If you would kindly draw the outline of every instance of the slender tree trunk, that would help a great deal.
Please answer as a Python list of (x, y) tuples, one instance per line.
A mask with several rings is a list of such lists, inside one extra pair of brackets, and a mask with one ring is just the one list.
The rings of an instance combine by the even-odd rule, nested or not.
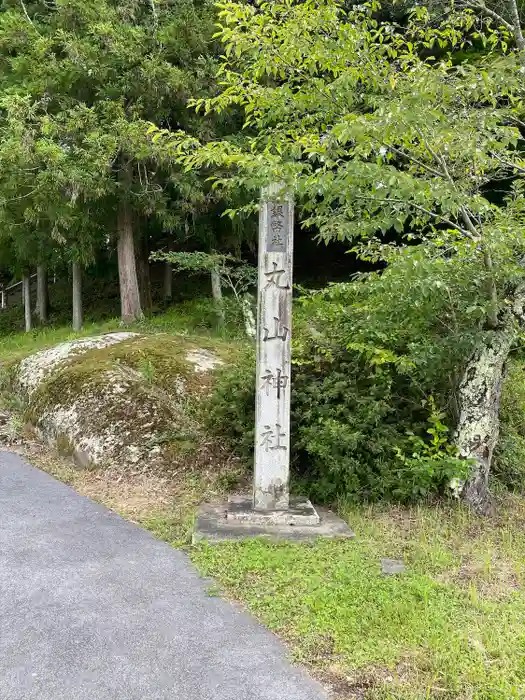
[(141, 236), (140, 243), (138, 247), (138, 257), (137, 264), (141, 305), (143, 310), (149, 311), (152, 307), (151, 282), (150, 274), (149, 251), (148, 241), (145, 234)]
[(37, 283), (36, 304), (35, 311), (40, 323), (46, 323), (48, 319), (49, 298), (48, 275), (47, 268), (44, 264), (37, 267)]
[(31, 280), (29, 275), (24, 275), (22, 282), (22, 289), (24, 309), (25, 321), (25, 331), (30, 332), (32, 328), (31, 300)]
[(164, 264), (164, 300), (168, 302), (172, 300), (173, 290), (173, 267), (171, 262), (166, 261)]
[(73, 330), (77, 332), (81, 330), (83, 323), (82, 294), (82, 270), (81, 265), (77, 262), (72, 262), (72, 314)]
[[(121, 305), (121, 323), (129, 323), (143, 319), (137, 275), (132, 213), (127, 198), (127, 191), (122, 191), (118, 216), (118, 259)], [(131, 178), (129, 165), (125, 163), (122, 167), (123, 174), (121, 179), (127, 186)]]
[(211, 281), (212, 291), (217, 317), (218, 329), (223, 330), (225, 323), (225, 313), (224, 308), (220, 275), (217, 269), (211, 269)]
[(242, 306), (245, 328), (247, 336), (252, 339), (256, 337), (256, 322), (255, 317), (253, 311), (252, 300), (253, 298), (251, 294), (247, 293), (243, 297), (242, 302)]
[(499, 435), (499, 407), (505, 364), (516, 335), (513, 329), (491, 332), (484, 344), (477, 348), (470, 360), (459, 387), (459, 419), (455, 436), (455, 442), (462, 457), (475, 460), (471, 473), (463, 488), (462, 494), (467, 503), (480, 513), (487, 513), (491, 502), (488, 486), (488, 479), (493, 454)]
[(509, 0), (509, 5), (512, 18), (513, 30), (515, 41), (521, 55), (521, 62), (525, 61), (525, 39), (522, 32), (520, 15), (517, 0)]

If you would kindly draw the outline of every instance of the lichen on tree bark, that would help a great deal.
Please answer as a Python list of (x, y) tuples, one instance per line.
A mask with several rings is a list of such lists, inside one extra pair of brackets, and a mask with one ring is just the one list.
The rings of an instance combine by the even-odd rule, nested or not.
[(475, 351), (468, 364), (459, 387), (459, 417), (455, 437), (460, 456), (474, 461), (471, 473), (463, 488), (463, 498), (478, 512), (485, 513), (489, 510), (491, 501), (488, 486), (488, 480), (493, 453), (499, 436), (499, 405), (506, 361), (516, 334), (511, 328), (505, 330), (488, 332), (485, 340)]

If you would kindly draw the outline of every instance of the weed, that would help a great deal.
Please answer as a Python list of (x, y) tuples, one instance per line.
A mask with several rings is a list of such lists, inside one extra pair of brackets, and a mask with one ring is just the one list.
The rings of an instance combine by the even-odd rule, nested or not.
[[(425, 698), (496, 700), (525, 698), (524, 633), (525, 597), (518, 584), (523, 573), (525, 508), (522, 501), (509, 501), (497, 520), (479, 520), (460, 506), (410, 508), (354, 506), (346, 512), (357, 536), (355, 541), (320, 540), (312, 544), (273, 544), (261, 539), (210, 546), (200, 545), (192, 550), (191, 557), (205, 576), (213, 576), (228, 595), (243, 602), (258, 618), (288, 641), (298, 659), (341, 680), (368, 678), (374, 682), (359, 683), (361, 697), (370, 700), (418, 700)], [(408, 572), (395, 578), (381, 575), (380, 560), (386, 555), (404, 559)], [(465, 575), (466, 562), (470, 563), (469, 576)]]

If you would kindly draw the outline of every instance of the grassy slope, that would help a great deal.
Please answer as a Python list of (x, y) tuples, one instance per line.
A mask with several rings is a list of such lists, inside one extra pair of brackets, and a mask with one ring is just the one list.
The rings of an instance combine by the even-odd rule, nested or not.
[[(203, 573), (214, 576), (225, 594), (243, 602), (257, 616), (287, 640), (296, 657), (312, 666), (322, 679), (333, 685), (341, 698), (393, 699), (500, 700), (525, 697), (525, 595), (523, 591), (525, 564), (525, 502), (510, 498), (499, 506), (498, 515), (481, 521), (459, 506), (404, 509), (386, 506), (341, 508), (357, 534), (355, 542), (322, 541), (309, 545), (273, 544), (259, 540), (190, 549), (191, 557)], [(64, 460), (33, 447), (31, 459), (82, 492), (151, 530), (157, 536), (177, 546), (188, 541), (195, 505), (202, 499), (222, 495), (230, 484), (227, 473), (218, 476), (208, 469), (178, 475), (175, 480), (157, 475), (129, 475), (75, 471)], [(9, 361), (74, 336), (67, 328), (25, 335), (21, 334), (0, 341), (0, 361)], [(137, 327), (143, 332), (182, 332), (188, 327), (188, 315), (175, 310)], [(404, 558), (408, 571), (399, 577), (385, 578), (380, 573), (381, 557)], [(86, 327), (83, 336), (118, 329), (117, 321)]]
[[(325, 680), (332, 682), (342, 698), (399, 699), (441, 698), (463, 700), (499, 700), (525, 697), (525, 596), (522, 588), (525, 560), (525, 503), (510, 500), (495, 518), (481, 521), (460, 507), (424, 507), (405, 510), (393, 507), (357, 507), (345, 513), (356, 532), (356, 541), (319, 541), (314, 545), (272, 544), (260, 540), (196, 548), (191, 556), (202, 572), (215, 577), (227, 595), (244, 602), (264, 623), (288, 640), (297, 658), (312, 665)], [(401, 576), (384, 577), (380, 570), (381, 557), (403, 558), (408, 570)]]
[[(122, 330), (119, 319), (115, 318), (106, 321), (85, 323), (81, 332), (76, 333), (68, 326), (38, 328), (29, 333), (13, 333), (8, 335), (0, 336), (0, 362), (11, 361), (22, 358), (41, 349), (49, 347), (55, 344), (77, 338), (115, 331)], [(192, 335), (196, 337), (217, 337), (217, 334), (210, 330), (210, 308), (209, 304), (187, 302), (171, 308), (164, 313), (146, 319), (142, 322), (126, 326), (125, 329), (144, 333), (154, 333), (160, 331), (177, 334)]]

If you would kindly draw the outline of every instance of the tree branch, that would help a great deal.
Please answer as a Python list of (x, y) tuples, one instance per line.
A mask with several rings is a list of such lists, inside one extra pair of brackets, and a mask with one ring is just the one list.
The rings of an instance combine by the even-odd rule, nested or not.
[[(490, 306), (487, 315), (488, 324), (492, 329), (497, 328), (498, 324), (498, 296), (494, 273), (494, 268), (491, 254), (484, 241), (482, 245), (484, 264), (488, 274), (488, 291)], [(460, 208), (461, 215), (467, 229), (470, 233), (473, 240), (481, 241), (482, 237), (474, 224), (467, 208), (463, 204)], [(441, 154), (435, 153), (428, 143), (423, 139), (426, 147), (441, 166), (444, 175), (454, 190), (457, 191), (457, 186), (449, 172), (445, 158)]]
[(24, 0), (20, 0), (20, 3), (24, 14), (28, 22), (36, 29), (34, 24), (27, 11), (26, 4), (25, 6)]
[(490, 251), (485, 244), (483, 247), (484, 263), (485, 267), (489, 274), (489, 278), (488, 282), (489, 290), (490, 307), (488, 311), (488, 318), (489, 326), (493, 329), (498, 328), (498, 297), (496, 285), (494, 277), (494, 270), (492, 258)]
[(516, 43), (518, 49), (521, 53), (525, 52), (525, 39), (522, 32), (520, 19), (519, 12), (516, 0), (508, 0), (509, 6), (510, 11), (513, 19), (513, 32)]
[(354, 195), (357, 199), (376, 202), (395, 204), (395, 203), (404, 204), (409, 207), (413, 208), (426, 214), (432, 218), (439, 220), (455, 229), (471, 240), (478, 241), (479, 237), (478, 235), (474, 236), (470, 231), (462, 227), (456, 222), (454, 222), (438, 213), (427, 209), (424, 207), (413, 202), (409, 202), (405, 200), (389, 198), (367, 197), (366, 196)]
[(514, 26), (509, 22), (501, 15), (490, 8), (481, 0), (464, 0), (461, 4), (463, 7), (474, 10), (483, 12), (488, 16), (497, 21), (508, 30), (514, 34)]
[[(439, 154), (435, 152), (425, 138), (421, 130), (417, 128), (417, 132), (424, 145), (431, 155), (441, 168), (442, 176), (449, 182), (453, 189), (457, 192), (457, 186), (449, 172), (448, 169), (445, 158)], [(461, 206), (460, 211), (465, 224), (471, 235), (472, 240), (480, 240), (481, 236), (474, 225), (466, 207)]]
[(402, 150), (392, 146), (388, 146), (384, 144), (386, 148), (394, 152), (412, 162), (428, 172), (435, 175), (439, 177), (443, 177), (443, 173), (429, 166), (418, 159), (409, 154)]
[(514, 170), (521, 174), (525, 174), (525, 167), (519, 165), (515, 163), (510, 162), (503, 159), (495, 153), (493, 153), (492, 156), (493, 157), (506, 167), (512, 170)]
[(149, 0), (152, 12), (154, 23), (156, 26), (158, 23), (158, 16), (156, 7), (155, 2), (155, 0)]

